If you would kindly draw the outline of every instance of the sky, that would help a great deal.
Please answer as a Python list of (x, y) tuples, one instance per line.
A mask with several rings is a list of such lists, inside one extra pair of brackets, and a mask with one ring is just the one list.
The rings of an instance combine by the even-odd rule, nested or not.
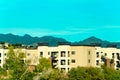
[(29, 34), (32, 36), (36, 36), (40, 37), (43, 36), (52, 36), (64, 38), (69, 41), (78, 41), (82, 40), (91, 36), (94, 36), (101, 39), (110, 41), (114, 42), (113, 41), (117, 42), (120, 41), (120, 35), (119, 37), (120, 31), (120, 0), (0, 0), (0, 33), (4, 34), (11, 33), (16, 34), (14, 35), (19, 35), (23, 36), (25, 34)]

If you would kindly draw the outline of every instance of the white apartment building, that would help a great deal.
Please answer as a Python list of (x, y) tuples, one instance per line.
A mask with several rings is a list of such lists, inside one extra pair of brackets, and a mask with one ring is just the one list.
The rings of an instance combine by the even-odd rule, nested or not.
[(56, 47), (41, 46), (38, 46), (38, 55), (40, 59), (42, 57), (49, 58), (51, 59), (52, 67), (55, 68), (59, 68), (60, 70), (68, 72), (70, 63), (70, 45), (60, 45)]
[(0, 49), (0, 67), (3, 67), (4, 59), (4, 49)]
[[(79, 66), (82, 67), (96, 67), (100, 68), (102, 64), (103, 65), (107, 65), (105, 66), (119, 70), (120, 68), (120, 49), (114, 48), (106, 48), (91, 46), (79, 46), (63, 45), (53, 46), (43, 45), (39, 45), (37, 49), (20, 49), (22, 50), (17, 49), (13, 50), (17, 53), (21, 52), (21, 51), (25, 53), (26, 57), (25, 60), (29, 60), (31, 63), (29, 64), (34, 66), (38, 64), (39, 64), (39, 59), (43, 57), (48, 58), (52, 61), (51, 62), (53, 68), (57, 68), (61, 70), (62, 71), (68, 72), (71, 68), (74, 68)], [(0, 66), (3, 67), (3, 65), (7, 57), (8, 49), (0, 49)]]
[(119, 71), (120, 67), (120, 49), (114, 48), (107, 48), (95, 47), (96, 59), (96, 66), (99, 67), (100, 67), (101, 64), (105, 63), (106, 66), (109, 67), (116, 69), (118, 69)]
[(120, 49), (114, 48), (104, 48), (100, 47), (86, 46), (76, 46), (64, 45), (60, 45), (55, 47), (43, 46), (38, 46), (38, 55), (40, 59), (42, 57), (51, 58), (52, 62), (53, 69), (54, 68), (59, 68), (61, 70), (65, 70), (66, 72), (70, 70), (68, 69), (74, 68), (79, 66), (84, 67), (96, 67), (100, 68), (102, 64), (103, 65), (104, 65), (108, 67), (116, 69), (120, 69)]

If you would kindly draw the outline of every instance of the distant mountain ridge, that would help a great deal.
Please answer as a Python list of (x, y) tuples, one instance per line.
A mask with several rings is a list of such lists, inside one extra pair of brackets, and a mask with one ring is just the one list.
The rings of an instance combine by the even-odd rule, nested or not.
[[(14, 44), (18, 43), (28, 45), (36, 43), (47, 43), (51, 45), (57, 45), (59, 41), (60, 42), (64, 42), (62, 43), (70, 42), (62, 38), (59, 38), (51, 36), (36, 37), (29, 36), (31, 35), (26, 34), (23, 36), (15, 35), (10, 33), (8, 34), (0, 34), (0, 42), (7, 42), (11, 44)], [(73, 45), (82, 45), (95, 46), (110, 47), (115, 47), (120, 48), (120, 42), (111, 42), (102, 40), (93, 36), (90, 37), (84, 40), (78, 42), (74, 42), (70, 44)]]
[(102, 40), (93, 36), (90, 37), (82, 41), (72, 43), (72, 45), (80, 45), (91, 46), (95, 46), (108, 47), (113, 47), (120, 48), (120, 42), (111, 42)]
[(8, 34), (0, 34), (0, 42), (7, 42), (13, 44), (19, 43), (22, 44), (29, 45), (35, 43), (43, 42), (44, 43), (50, 43), (55, 42), (53, 43), (64, 42), (68, 42), (66, 40), (62, 38), (58, 38), (50, 36), (37, 37), (33, 37), (27, 34), (26, 34), (23, 36), (14, 35), (10, 33)]

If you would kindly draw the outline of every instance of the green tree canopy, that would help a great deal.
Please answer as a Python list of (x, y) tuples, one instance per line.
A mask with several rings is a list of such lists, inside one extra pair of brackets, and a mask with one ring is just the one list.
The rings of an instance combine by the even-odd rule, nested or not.
[(36, 68), (38, 72), (43, 72), (41, 71), (48, 70), (50, 68), (52, 68), (51, 64), (50, 59), (42, 58), (39, 60), (39, 63)]

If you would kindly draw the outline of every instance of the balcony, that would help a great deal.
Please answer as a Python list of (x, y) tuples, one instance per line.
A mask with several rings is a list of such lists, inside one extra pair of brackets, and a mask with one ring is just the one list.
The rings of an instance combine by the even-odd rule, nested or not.
[(58, 62), (56, 61), (55, 60), (52, 64), (53, 69), (54, 68), (58, 68)]
[(57, 58), (58, 56), (58, 54), (56, 54), (51, 57), (53, 57)]
[(58, 52), (57, 51), (55, 52), (51, 52), (51, 56), (53, 60), (57, 58), (58, 56)]
[(58, 65), (58, 63), (56, 62), (54, 62), (53, 65)]

